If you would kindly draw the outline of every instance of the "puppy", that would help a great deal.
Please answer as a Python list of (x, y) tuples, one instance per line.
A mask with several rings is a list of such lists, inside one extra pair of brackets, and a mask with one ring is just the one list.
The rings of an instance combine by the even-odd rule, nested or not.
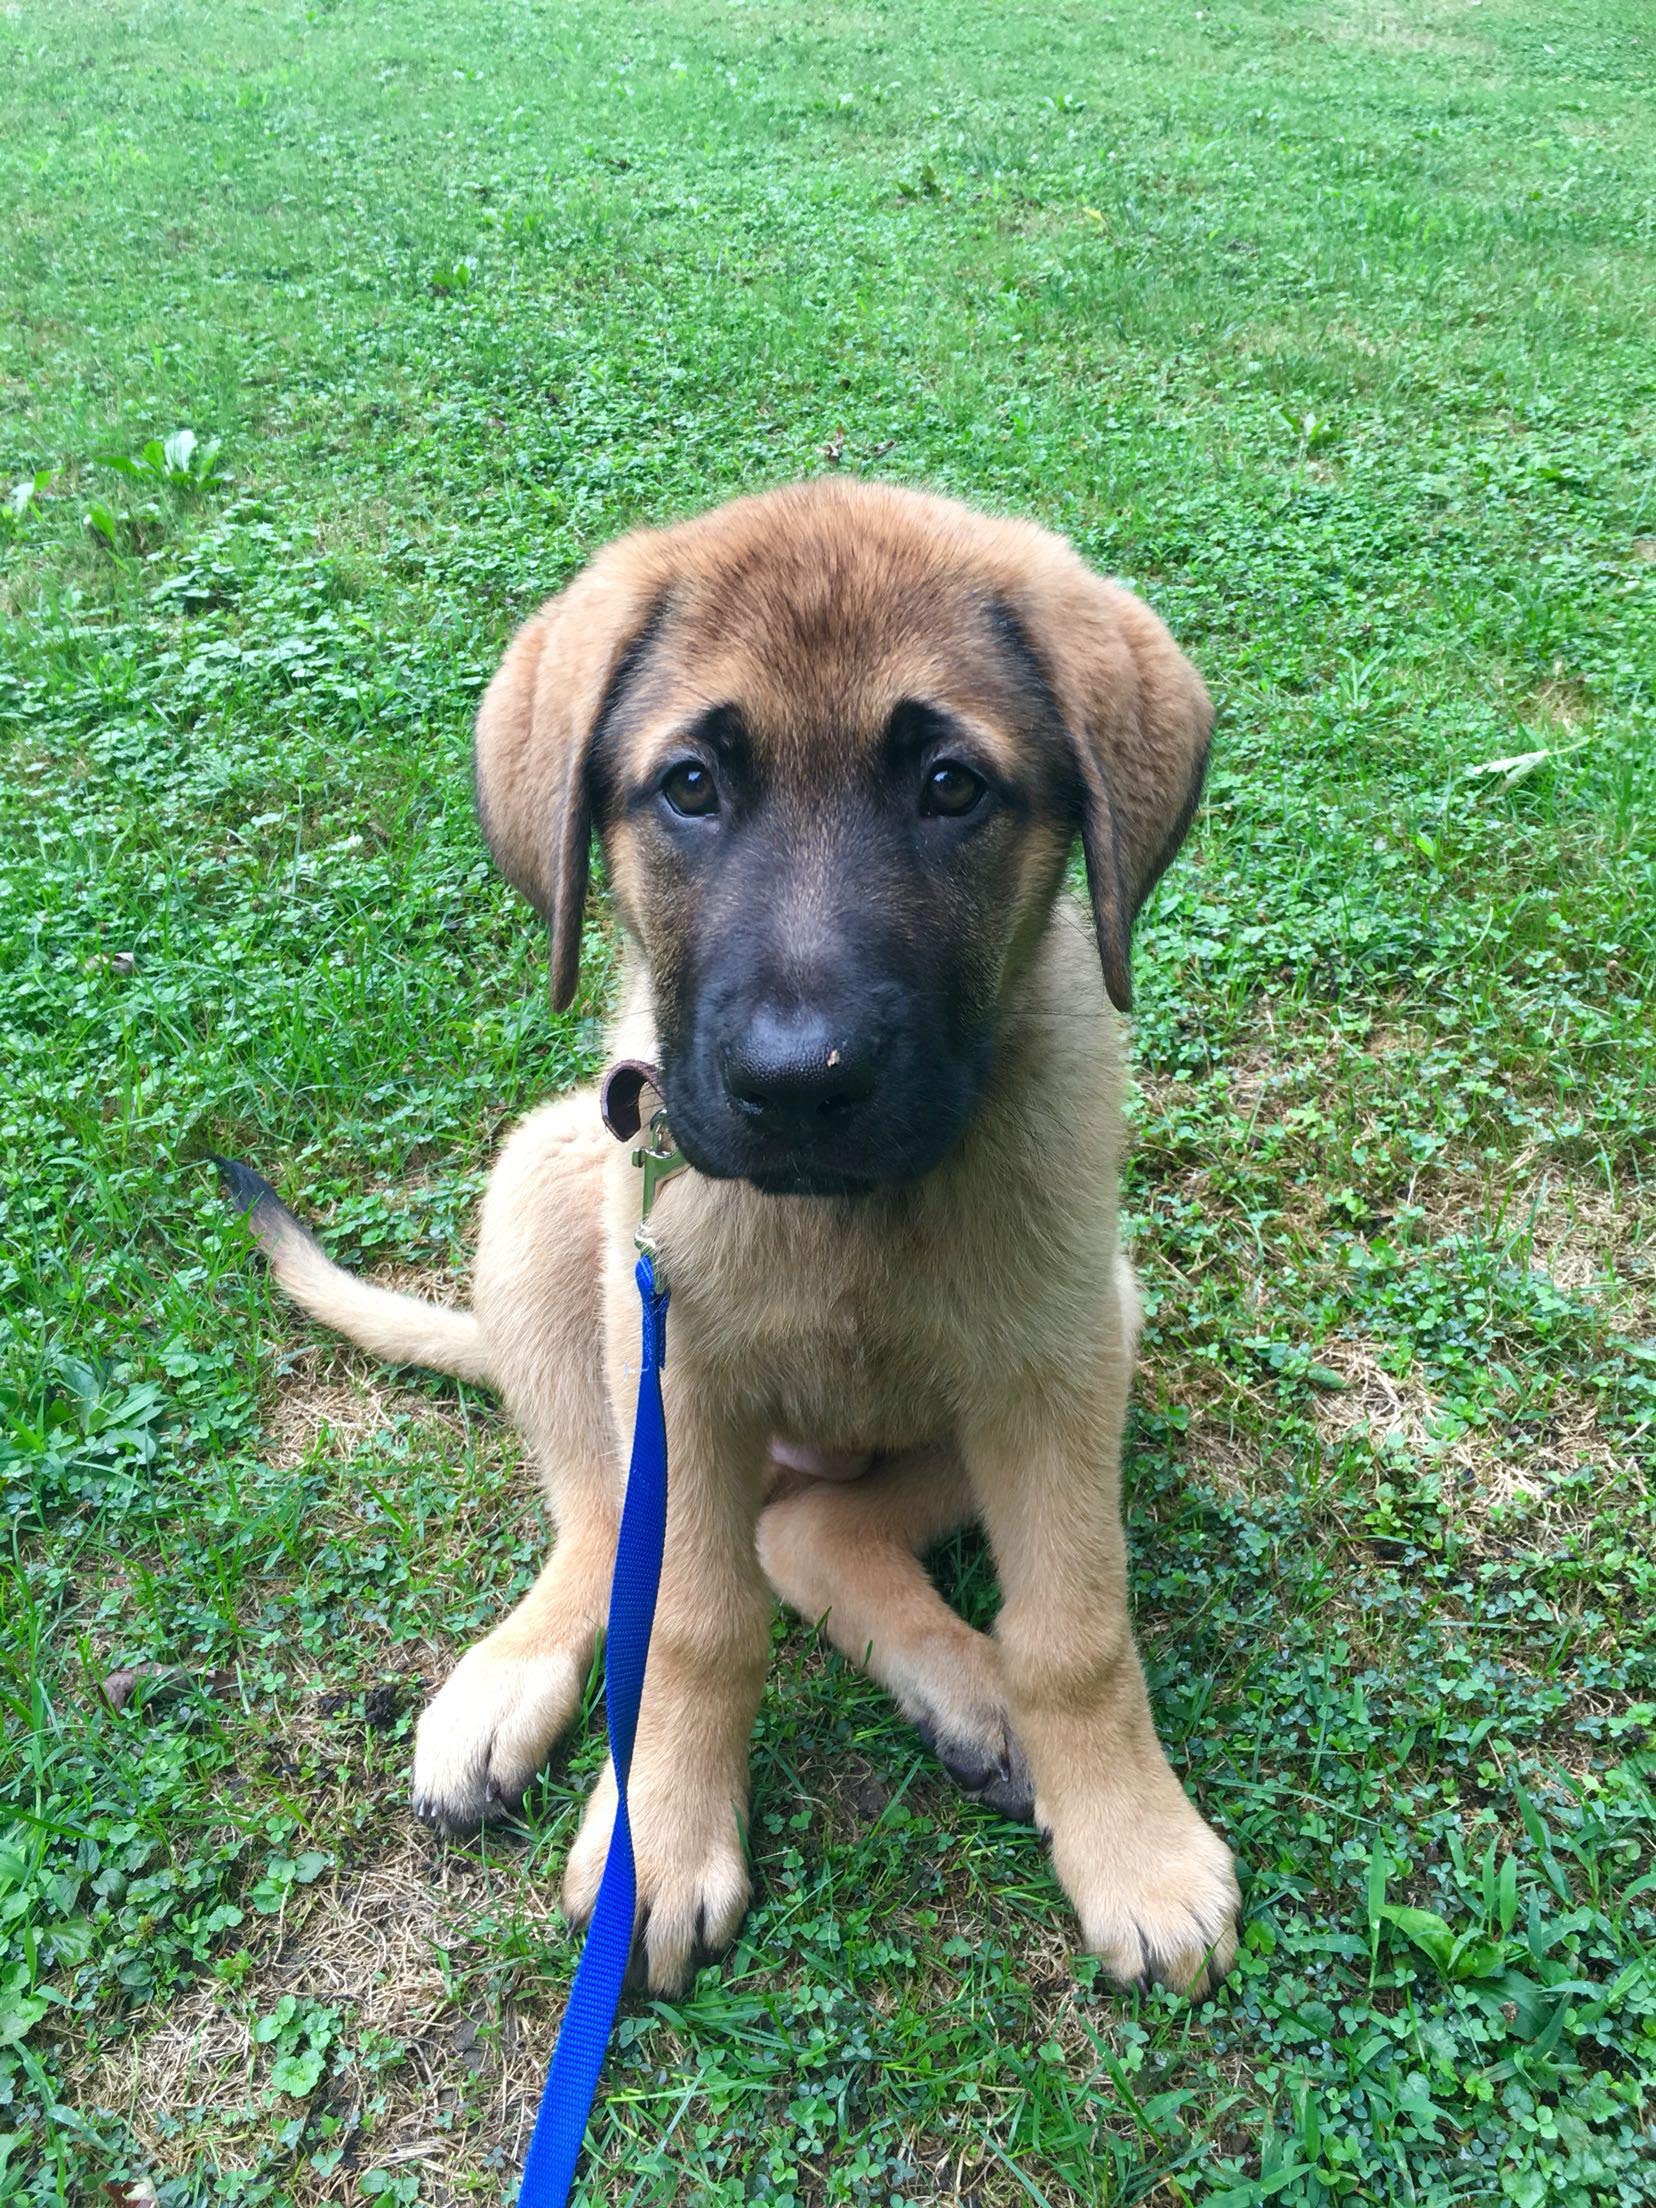
[[(639, 1972), (669, 1993), (733, 1938), (750, 1896), (743, 1841), (749, 1736), (764, 1678), (772, 1589), (885, 1686), (967, 1790), (1042, 1827), (1086, 1942), (1117, 1980), (1205, 1991), (1231, 1963), (1238, 1895), (1230, 1854), (1188, 1801), (1158, 1742), (1129, 1623), (1118, 1463), (1139, 1309), (1116, 1234), (1122, 1078), (1116, 1011), (1129, 1009), (1129, 927), (1187, 830), (1203, 777), (1211, 713), (1204, 687), (1153, 612), (1041, 529), (905, 490), (836, 479), (783, 489), (614, 543), (517, 633), (479, 709), (474, 766), (482, 828), (501, 868), (550, 926), (553, 1000), (575, 998), (592, 836), (600, 841), (625, 955), (614, 1052), (654, 1062), (687, 1171), (663, 1188), (652, 1222), (672, 1294), (665, 1394), (671, 1476), (667, 1550), (630, 1793), (639, 1882)], [(604, 1617), (636, 1387), (640, 1314), (632, 1274), (641, 1178), (585, 1091), (532, 1112), (505, 1144), (482, 1208), (472, 1311), (442, 1310), (343, 1273), (257, 1176), (229, 1169), (281, 1284), (308, 1311), (385, 1359), (421, 1363), (498, 1389), (536, 1455), (557, 1534), (551, 1559), (521, 1602), (457, 1667), (420, 1722), (413, 1787), (419, 1814), (454, 1832), (514, 1806), (574, 1716)], [(992, 1637), (974, 1632), (939, 1599), (919, 1557), (970, 1517), (986, 1526), (1004, 1598)], [(577, 1923), (593, 1906), (616, 1801), (606, 1768), (569, 1856), (562, 1901)], [(1085, 854), (1090, 916), (1061, 894), (1076, 836)]]

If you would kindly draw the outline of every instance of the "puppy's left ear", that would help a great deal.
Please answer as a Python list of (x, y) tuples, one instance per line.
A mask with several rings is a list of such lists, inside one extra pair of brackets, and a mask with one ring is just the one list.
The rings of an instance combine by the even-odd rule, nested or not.
[(1096, 577), (1070, 554), (1029, 608), (1035, 640), (1075, 750), (1082, 792), (1082, 838), (1090, 895), (1105, 983), (1112, 1002), (1124, 1012), (1131, 1008), (1130, 935), (1138, 911), (1183, 842), (1201, 796), (1214, 711), (1203, 682), (1155, 613), (1122, 585)]

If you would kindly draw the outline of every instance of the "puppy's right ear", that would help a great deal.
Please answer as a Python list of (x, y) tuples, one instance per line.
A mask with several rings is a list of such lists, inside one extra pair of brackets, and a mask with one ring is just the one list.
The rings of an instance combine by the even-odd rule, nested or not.
[(554, 1008), (565, 1010), (575, 997), (592, 830), (591, 765), (594, 743), (647, 655), (663, 606), (650, 589), (636, 538), (622, 540), (518, 630), (480, 704), (475, 726), (474, 771), (476, 802), (485, 839), (500, 870), (547, 921), (550, 929), (550, 986)]

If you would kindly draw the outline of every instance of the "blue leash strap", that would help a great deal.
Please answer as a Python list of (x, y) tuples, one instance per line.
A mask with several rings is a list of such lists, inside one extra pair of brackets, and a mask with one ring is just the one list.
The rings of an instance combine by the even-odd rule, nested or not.
[(615, 1817), (600, 1888), (556, 2043), (525, 2162), (517, 2208), (564, 2208), (569, 2200), (631, 1953), (636, 1909), (636, 1877), (627, 1790), (664, 1550), (667, 1506), (667, 1449), (661, 1384), (668, 1290), (658, 1284), (648, 1251), (635, 1267), (642, 1306), (642, 1349), (635, 1427), (609, 1603), (605, 1665), (605, 1698), (616, 1789)]

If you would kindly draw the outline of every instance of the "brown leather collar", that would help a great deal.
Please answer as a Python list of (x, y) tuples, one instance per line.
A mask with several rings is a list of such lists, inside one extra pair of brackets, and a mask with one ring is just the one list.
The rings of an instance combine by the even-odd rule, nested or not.
[(604, 1076), (600, 1093), (600, 1108), (605, 1127), (619, 1141), (629, 1141), (638, 1135), (644, 1122), (643, 1091), (649, 1087), (659, 1099), (663, 1095), (662, 1078), (657, 1066), (641, 1060), (623, 1059), (615, 1063)]

